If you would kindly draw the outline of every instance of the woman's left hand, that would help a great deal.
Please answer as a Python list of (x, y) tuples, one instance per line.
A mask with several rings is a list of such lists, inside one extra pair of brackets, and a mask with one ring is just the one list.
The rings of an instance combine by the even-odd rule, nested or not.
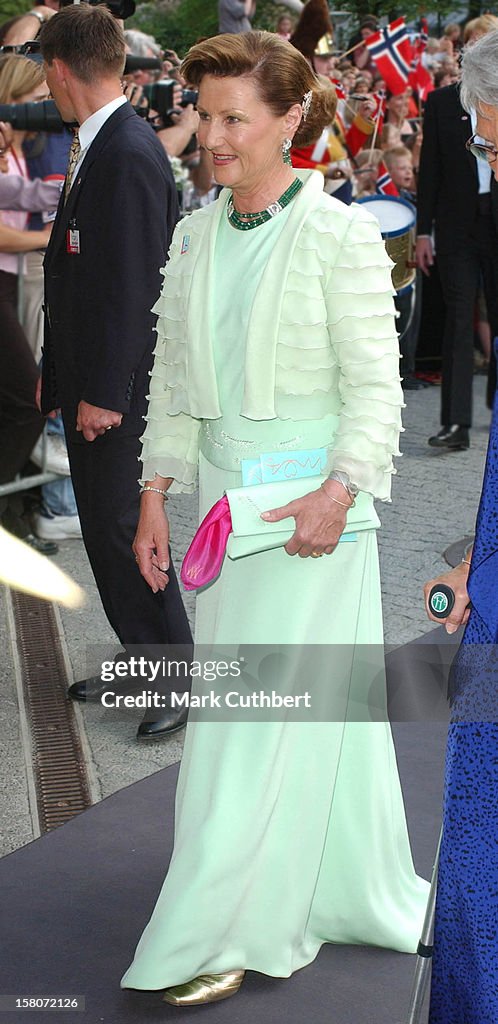
[(322, 487), (281, 507), (262, 513), (261, 518), (268, 522), (278, 522), (291, 516), (295, 518), (296, 528), (294, 534), (285, 546), (285, 551), (290, 555), (298, 554), (302, 558), (332, 553), (337, 545), (343, 531), (346, 521), (347, 508), (338, 503), (351, 504), (348, 494), (339, 482), (330, 480), (326, 482), (327, 489), (326, 494)]

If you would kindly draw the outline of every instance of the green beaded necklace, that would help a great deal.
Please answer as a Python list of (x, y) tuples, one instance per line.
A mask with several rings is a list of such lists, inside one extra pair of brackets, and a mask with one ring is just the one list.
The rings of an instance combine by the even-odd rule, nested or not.
[(265, 210), (254, 213), (247, 213), (241, 214), (235, 209), (233, 201), (233, 192), (227, 203), (227, 211), (228, 219), (234, 228), (245, 231), (255, 228), (267, 222), (285, 208), (302, 188), (303, 183), (299, 178), (295, 178), (291, 184), (278, 200), (268, 206)]

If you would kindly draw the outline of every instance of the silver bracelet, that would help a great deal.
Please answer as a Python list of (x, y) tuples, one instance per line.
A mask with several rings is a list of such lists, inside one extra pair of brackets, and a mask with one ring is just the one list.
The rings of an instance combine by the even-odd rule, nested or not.
[(341, 484), (353, 500), (355, 499), (359, 492), (359, 488), (354, 484), (351, 481), (349, 474), (342, 471), (335, 470), (330, 473), (328, 479), (335, 480)]
[(466, 564), (470, 566), (471, 566), (471, 561), (468, 560), (462, 557), (461, 564)]
[(166, 490), (152, 486), (146, 485), (142, 485), (140, 488), (140, 494), (148, 491), (157, 493), (163, 496), (164, 501), (169, 500), (168, 495)]

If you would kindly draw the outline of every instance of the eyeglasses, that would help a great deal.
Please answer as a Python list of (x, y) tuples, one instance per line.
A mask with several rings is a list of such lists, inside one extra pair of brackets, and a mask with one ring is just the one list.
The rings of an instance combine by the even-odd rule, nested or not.
[(467, 141), (465, 144), (467, 150), (476, 158), (490, 163), (494, 162), (498, 154), (498, 149), (490, 142), (476, 134), (473, 134)]

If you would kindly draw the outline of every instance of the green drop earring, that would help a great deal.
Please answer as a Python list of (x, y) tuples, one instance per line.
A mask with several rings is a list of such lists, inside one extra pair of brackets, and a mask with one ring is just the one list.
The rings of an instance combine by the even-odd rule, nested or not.
[(288, 138), (283, 141), (282, 146), (283, 162), (287, 165), (292, 166), (292, 163), (290, 155), (290, 150), (292, 146), (292, 140)]

